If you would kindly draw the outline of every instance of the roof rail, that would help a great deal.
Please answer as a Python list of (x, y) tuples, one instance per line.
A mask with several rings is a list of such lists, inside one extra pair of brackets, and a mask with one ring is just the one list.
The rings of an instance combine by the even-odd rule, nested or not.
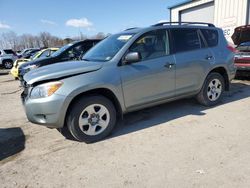
[(138, 29), (138, 27), (131, 27), (133, 28), (128, 28), (123, 31), (126, 31), (134, 29)]
[(210, 23), (200, 22), (160, 22), (162, 23), (158, 23), (154, 25), (151, 26), (156, 26), (171, 25), (207, 25), (209, 27), (215, 27), (214, 24)]

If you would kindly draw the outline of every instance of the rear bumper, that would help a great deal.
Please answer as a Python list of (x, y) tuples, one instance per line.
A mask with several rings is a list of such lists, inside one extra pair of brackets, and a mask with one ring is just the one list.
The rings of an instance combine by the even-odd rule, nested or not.
[(250, 71), (250, 63), (239, 63), (235, 64), (237, 69), (237, 71)]

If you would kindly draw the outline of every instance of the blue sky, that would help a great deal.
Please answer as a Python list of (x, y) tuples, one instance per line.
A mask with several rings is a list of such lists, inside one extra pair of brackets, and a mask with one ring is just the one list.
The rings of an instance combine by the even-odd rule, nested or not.
[(186, 0), (101, 0), (23, 0), (0, 0), (0, 33), (9, 31), (10, 30), (15, 32), (19, 35), (24, 33), (37, 34), (43, 31), (47, 31), (54, 35), (61, 37), (68, 37), (77, 36), (81, 30), (81, 32), (89, 36), (93, 35), (99, 32), (110, 33), (115, 33), (120, 31), (129, 27), (141, 27), (151, 25), (161, 20), (169, 20), (169, 12), (166, 8)]

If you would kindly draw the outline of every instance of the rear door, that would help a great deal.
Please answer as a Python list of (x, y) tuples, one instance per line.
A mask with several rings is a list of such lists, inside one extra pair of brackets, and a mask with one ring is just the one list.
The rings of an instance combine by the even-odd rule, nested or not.
[(180, 28), (176, 29), (171, 29), (171, 36), (173, 37), (174, 43), (176, 63), (176, 95), (182, 95), (199, 91), (201, 87), (206, 76), (207, 71), (210, 67), (210, 63), (214, 63), (214, 59), (213, 55), (207, 46), (203, 38), (199, 29), (193, 28)]

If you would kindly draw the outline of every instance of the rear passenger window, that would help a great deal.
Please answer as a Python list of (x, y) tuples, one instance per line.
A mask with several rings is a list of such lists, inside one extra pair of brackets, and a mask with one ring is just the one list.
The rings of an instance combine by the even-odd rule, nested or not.
[(217, 45), (218, 43), (218, 32), (216, 30), (208, 29), (201, 29), (201, 31), (205, 39), (206, 40), (209, 47), (213, 47)]
[(198, 30), (196, 29), (173, 29), (172, 31), (172, 35), (174, 39), (174, 43), (176, 52), (182, 52), (194, 50), (202, 48), (201, 47), (201, 42), (200, 38), (198, 34)]

